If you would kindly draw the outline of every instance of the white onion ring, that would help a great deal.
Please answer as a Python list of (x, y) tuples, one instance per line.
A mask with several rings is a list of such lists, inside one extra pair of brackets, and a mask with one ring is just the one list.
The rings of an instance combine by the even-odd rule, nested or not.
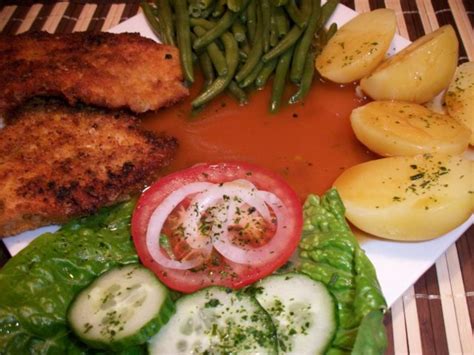
[(284, 214), (281, 209), (287, 210), (286, 209), (282, 202), (275, 194), (265, 191), (258, 191), (258, 196), (268, 204), (272, 209), (275, 215), (277, 223), (277, 229), (274, 235), (268, 243), (263, 246), (255, 248), (242, 248), (234, 244), (230, 238), (227, 228), (223, 230), (220, 236), (213, 241), (214, 248), (224, 257), (238, 264), (251, 264), (254, 266), (259, 266), (267, 263), (274, 257), (273, 253), (278, 251), (278, 245), (285, 245), (286, 234), (284, 230), (285, 226), (282, 221), (284, 221)]
[(196, 182), (185, 185), (174, 191), (166, 197), (154, 211), (149, 221), (146, 236), (146, 242), (147, 248), (154, 261), (163, 266), (171, 269), (186, 270), (196, 267), (203, 263), (205, 257), (209, 256), (212, 250), (212, 243), (208, 243), (201, 246), (198, 250), (200, 255), (192, 259), (184, 261), (180, 261), (171, 259), (162, 251), (159, 242), (159, 237), (165, 221), (174, 209), (189, 195), (201, 192), (213, 186), (215, 184), (204, 182)]
[[(153, 259), (162, 266), (172, 269), (185, 270), (199, 266), (210, 256), (213, 247), (231, 263), (259, 266), (269, 262), (272, 258), (272, 249), (284, 244), (281, 240), (285, 239), (284, 226), (282, 222), (286, 208), (278, 197), (272, 193), (265, 191), (259, 191), (250, 181), (240, 179), (222, 184), (216, 184), (205, 182), (196, 182), (185, 185), (168, 195), (154, 211), (150, 219), (146, 236), (146, 245)], [(270, 206), (276, 218), (277, 224), (276, 232), (269, 242), (263, 246), (256, 248), (243, 248), (236, 245), (232, 242), (228, 229), (230, 223), (234, 220), (237, 209), (242, 207), (244, 204), (255, 209), (266, 222), (271, 223)], [(192, 194), (196, 194), (185, 212), (183, 219), (184, 238), (192, 250), (188, 255), (194, 252), (195, 256), (188, 260), (173, 260), (162, 251), (159, 242), (159, 237), (165, 221), (175, 208), (187, 197)], [(203, 235), (199, 227), (202, 222), (202, 214), (209, 212), (212, 219), (211, 236)], [(228, 196), (227, 200), (224, 196)]]
[[(234, 181), (222, 184), (213, 184), (213, 186), (198, 194), (194, 197), (185, 213), (184, 218), (185, 221), (183, 225), (185, 238), (191, 247), (196, 248), (202, 248), (203, 239), (200, 232), (199, 227), (202, 215), (206, 211), (212, 207), (221, 205), (218, 209), (229, 209), (229, 203), (233, 201), (236, 196), (244, 203), (255, 208), (257, 212), (261, 215), (264, 220), (270, 221), (270, 213), (266, 204), (258, 195), (258, 190), (253, 184), (246, 180), (239, 179)], [(225, 201), (223, 196), (228, 196), (229, 200)], [(221, 224), (226, 222), (223, 219)], [(197, 233), (200, 237), (196, 238)], [(217, 233), (214, 229), (213, 233)], [(223, 203), (218, 202), (223, 201)]]

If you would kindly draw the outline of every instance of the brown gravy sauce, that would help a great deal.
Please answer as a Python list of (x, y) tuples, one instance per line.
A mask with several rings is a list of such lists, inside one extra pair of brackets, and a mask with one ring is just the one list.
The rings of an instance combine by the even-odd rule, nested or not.
[(373, 159), (375, 156), (357, 140), (351, 128), (349, 117), (352, 109), (363, 104), (362, 100), (356, 97), (353, 85), (341, 86), (329, 83), (316, 82), (303, 103), (293, 105), (283, 104), (278, 114), (270, 114), (268, 109), (271, 90), (271, 84), (261, 91), (252, 94), (247, 105), (241, 106), (230, 96), (224, 95), (216, 99), (197, 114), (191, 114), (191, 98), (196, 96), (200, 89), (200, 85), (193, 85), (190, 98), (170, 108), (144, 116), (144, 125), (159, 133), (164, 133), (174, 136), (178, 139), (180, 146), (175, 159), (166, 172), (170, 172), (189, 167), (200, 162), (216, 162), (230, 160), (238, 160), (253, 163), (270, 169), (281, 174), (284, 178), (295, 190), (302, 200), (310, 193), (322, 194), (327, 190), (342, 171), (356, 164)]

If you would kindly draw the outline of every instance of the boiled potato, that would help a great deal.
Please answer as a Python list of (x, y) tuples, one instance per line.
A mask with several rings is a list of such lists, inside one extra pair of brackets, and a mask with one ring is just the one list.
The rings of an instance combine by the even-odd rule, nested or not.
[(375, 100), (396, 100), (423, 103), (433, 98), (449, 85), (457, 66), (458, 54), (458, 41), (451, 24), (440, 28), (436, 31), (420, 38), (398, 53), (386, 60), (369, 75), (361, 80), (360, 84), (363, 91)]
[(392, 10), (386, 9), (380, 9), (359, 15), (340, 28), (330, 40), (316, 60), (316, 67), (319, 73), (324, 77), (332, 81), (339, 83), (349, 83), (358, 80), (372, 72), (379, 63), (383, 60), (395, 33), (396, 27), (396, 19), (395, 14)]
[(450, 85), (445, 97), (445, 101), (448, 112), (451, 116), (463, 122), (471, 131), (470, 144), (474, 146), (474, 62), (468, 62), (459, 66), (456, 71), (454, 78)]
[(443, 235), (462, 223), (472, 214), (474, 207), (474, 162), (464, 159), (460, 156), (451, 156), (436, 154), (424, 154), (411, 157), (389, 157), (360, 164), (346, 170), (334, 183), (346, 207), (346, 217), (358, 228), (373, 235), (388, 239), (412, 241), (431, 239)]
[(383, 156), (415, 155), (425, 153), (460, 154), (466, 150), (471, 133), (469, 129), (455, 119), (447, 115), (435, 113), (425, 107), (418, 104), (393, 101), (374, 101), (352, 111), (351, 120), (352, 127), (358, 139), (371, 150)]

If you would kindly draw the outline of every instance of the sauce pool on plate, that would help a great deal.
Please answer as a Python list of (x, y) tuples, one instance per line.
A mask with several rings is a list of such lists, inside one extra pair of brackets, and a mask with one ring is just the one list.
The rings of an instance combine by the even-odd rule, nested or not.
[[(231, 96), (223, 95), (197, 113), (191, 113), (191, 101), (200, 90), (201, 85), (192, 85), (190, 98), (168, 109), (145, 115), (144, 126), (158, 132), (162, 132), (176, 137), (180, 145), (175, 159), (166, 172), (180, 170), (201, 162), (217, 162), (229, 160), (245, 161), (268, 168), (282, 175), (298, 194), (302, 200), (310, 193), (322, 194), (329, 188), (342, 171), (351, 166), (376, 157), (357, 141), (352, 130), (349, 117), (352, 110), (365, 102), (355, 95), (354, 85), (341, 86), (329, 83), (316, 82), (304, 102), (292, 105), (283, 104), (278, 114), (271, 114), (268, 109), (272, 85), (267, 84), (264, 90), (253, 93), (249, 99), (249, 104), (241, 106)], [(292, 93), (288, 91), (283, 101)]]

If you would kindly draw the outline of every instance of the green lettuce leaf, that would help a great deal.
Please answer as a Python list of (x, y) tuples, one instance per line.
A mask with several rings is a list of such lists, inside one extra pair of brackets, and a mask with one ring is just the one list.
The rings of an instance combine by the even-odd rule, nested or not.
[[(46, 234), (37, 239), (5, 265), (0, 271), (0, 354), (19, 354), (30, 353), (53, 354), (83, 354), (92, 352), (78, 341), (67, 327), (66, 314), (68, 306), (77, 293), (101, 274), (113, 267), (139, 261), (130, 237), (130, 218), (134, 203), (128, 202), (113, 208), (105, 209), (96, 215), (71, 222), (55, 233)], [(378, 284), (374, 268), (358, 244), (344, 218), (344, 208), (336, 190), (331, 190), (321, 198), (310, 196), (304, 206), (304, 229), (300, 249), (300, 271), (326, 284), (336, 300), (338, 311), (338, 329), (328, 353), (381, 354), (386, 345), (382, 312), (387, 308)], [(124, 349), (123, 354), (140, 354), (143, 348)]]
[(383, 326), (383, 313), (378, 310), (371, 311), (362, 319), (352, 352), (353, 355), (370, 355), (383, 354), (387, 346), (387, 342), (385, 330)]
[(135, 202), (127, 202), (116, 207), (105, 209), (93, 216), (76, 220), (66, 225), (56, 232), (45, 234), (35, 240), (26, 248), (8, 262), (0, 271), (0, 354), (25, 354), (34, 353), (49, 354), (84, 353), (85, 349), (71, 334), (66, 322), (66, 314), (68, 306), (77, 293), (104, 272), (115, 266), (139, 262), (130, 235), (130, 218)]
[[(315, 280), (323, 282), (328, 288), (335, 298), (338, 311), (338, 328), (330, 348), (327, 354), (343, 354), (362, 349), (362, 344), (371, 344), (369, 337), (378, 334), (377, 351), (373, 352), (383, 354), (383, 350), (386, 346), (385, 330), (383, 324), (383, 313), (386, 309), (386, 304), (377, 279), (375, 269), (358, 243), (345, 219), (345, 210), (342, 202), (336, 190), (332, 189), (320, 198), (314, 195), (309, 196), (304, 205), (304, 223), (302, 240), (300, 244), (300, 261), (299, 270)], [(382, 317), (371, 316), (369, 321), (364, 319), (372, 312), (378, 312)], [(353, 347), (357, 337), (357, 348)]]

